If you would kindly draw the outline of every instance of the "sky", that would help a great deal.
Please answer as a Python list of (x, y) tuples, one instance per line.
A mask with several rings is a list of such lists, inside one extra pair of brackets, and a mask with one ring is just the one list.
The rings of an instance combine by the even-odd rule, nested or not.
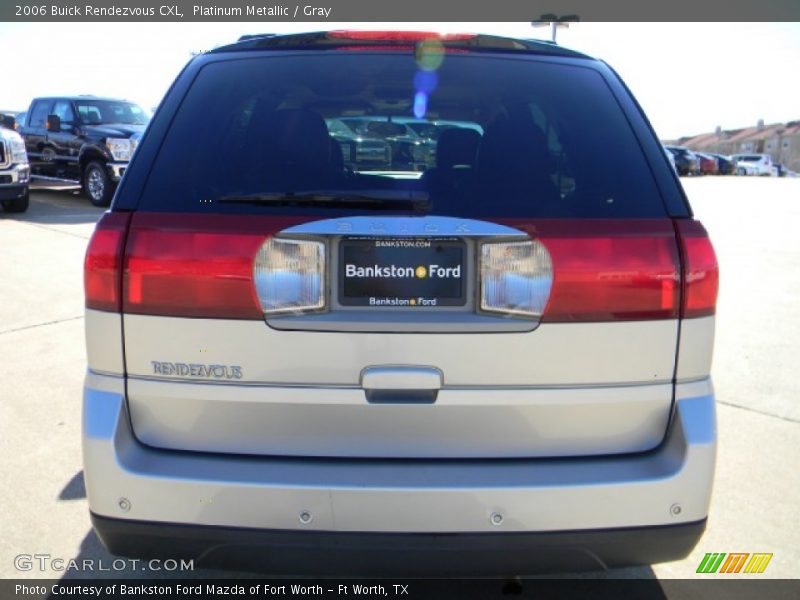
[[(662, 140), (723, 129), (754, 126), (760, 118), (769, 123), (800, 119), (800, 79), (795, 72), (800, 61), (800, 23), (575, 23), (557, 31), (558, 44), (604, 59), (620, 74), (641, 104)], [(528, 23), (250, 23), (0, 23), (0, 53), (14, 69), (0, 76), (0, 110), (25, 110), (34, 96), (68, 94), (92, 94), (126, 98), (149, 108), (155, 107), (178, 72), (194, 53), (234, 41), (243, 33), (310, 31), (322, 29), (408, 29), (442, 31), (477, 31), (525, 37), (549, 38), (550, 28), (534, 28)]]

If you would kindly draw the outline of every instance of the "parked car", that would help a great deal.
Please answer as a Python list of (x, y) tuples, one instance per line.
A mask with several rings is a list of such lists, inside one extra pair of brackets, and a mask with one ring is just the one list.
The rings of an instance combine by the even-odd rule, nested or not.
[(714, 156), (705, 153), (695, 152), (695, 154), (698, 158), (700, 163), (700, 173), (704, 175), (714, 175), (719, 174), (719, 166), (717, 160)]
[(0, 128), (11, 129), (15, 129), (14, 124), (15, 126), (15, 118), (14, 114), (4, 113), (0, 113)]
[(24, 125), (26, 121), (27, 111), (22, 111), (24, 112), (17, 113), (15, 117), (14, 129), (19, 132)]
[(29, 205), (29, 181), (30, 169), (24, 143), (20, 135), (11, 129), (0, 127), (0, 203), (6, 212), (17, 213), (25, 212)]
[(431, 120), (426, 120), (414, 118), (399, 117), (394, 119), (395, 122), (406, 124), (416, 133), (421, 137), (429, 141), (437, 142), (443, 132), (455, 128), (462, 128), (473, 129), (482, 136), (483, 130), (478, 124), (468, 121), (443, 120), (439, 119)]
[(731, 157), (720, 154), (714, 153), (708, 153), (717, 159), (718, 168), (719, 174), (724, 175), (731, 175), (736, 174), (736, 164), (735, 160)]
[(766, 154), (737, 154), (732, 156), (736, 161), (738, 175), (770, 176), (774, 175), (772, 159), (770, 155)]
[(664, 146), (662, 146), (664, 152), (673, 170), (678, 173), (677, 165), (676, 164), (675, 155), (669, 149)]
[(361, 171), (390, 169), (392, 164), (392, 157), (391, 146), (387, 141), (376, 136), (369, 136), (357, 133), (340, 119), (326, 119), (326, 124), (330, 135), (339, 146), (344, 164), (348, 168)]
[(123, 100), (90, 96), (63, 96), (34, 99), (28, 111), (28, 116), (20, 131), (25, 141), (33, 176), (75, 181), (80, 184), (91, 203), (97, 206), (108, 206), (118, 183), (128, 165), (137, 143), (149, 119), (148, 114), (136, 104)]
[(363, 117), (342, 116), (340, 120), (352, 129), (355, 134), (373, 136), (386, 141), (391, 146), (392, 165), (397, 168), (412, 171), (423, 171), (434, 164), (436, 141), (422, 137), (406, 124), (375, 116)]
[(700, 166), (700, 162), (697, 156), (689, 149), (681, 146), (664, 145), (674, 156), (678, 172), (680, 176), (693, 175), (698, 175), (701, 173)]
[[(544, 568), (599, 569), (685, 558), (703, 533), (712, 489), (716, 445), (715, 400), (710, 377), (718, 271), (709, 237), (692, 212), (651, 126), (620, 79), (606, 63), (546, 42), (479, 35), (339, 31), (254, 38), (195, 56), (167, 92), (86, 252), (85, 268), (87, 361), (83, 403), (84, 475), (93, 525), (102, 543), (116, 555), (190, 557), (197, 563), (284, 573), (468, 576), (525, 574)], [(465, 159), (437, 155), (437, 190), (398, 163), (381, 173), (344, 170), (324, 121), (368, 113), (384, 124), (429, 109), (443, 120), (469, 120), (476, 126), (441, 138), (477, 144)], [(415, 100), (414, 78), (430, 47), (446, 54), (429, 97)]]

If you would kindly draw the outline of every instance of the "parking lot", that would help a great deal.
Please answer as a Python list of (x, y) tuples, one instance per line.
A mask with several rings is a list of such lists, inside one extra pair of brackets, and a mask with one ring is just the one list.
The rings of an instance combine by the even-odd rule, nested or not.
[[(678, 562), (608, 573), (612, 576), (674, 578), (692, 577), (705, 552), (765, 552), (775, 554), (763, 577), (794, 578), (800, 560), (798, 507), (800, 503), (800, 380), (793, 371), (800, 353), (800, 194), (800, 179), (707, 177), (682, 180), (698, 217), (704, 222), (715, 245), (722, 272), (713, 373), (717, 392), (719, 437), (718, 465), (707, 533), (690, 557)], [(42, 554), (63, 558), (114, 560), (102, 547), (90, 528), (82, 475), (80, 437), (82, 381), (85, 367), (83, 328), (82, 258), (94, 225), (102, 212), (72, 190), (33, 190), (30, 211), (20, 215), (0, 214), (0, 235), (3, 251), (0, 267), (2, 319), (0, 328), (0, 451), (4, 458), (0, 466), (3, 545), (0, 549), (0, 578), (61, 577), (66, 574), (53, 569), (20, 571), (15, 567), (15, 555)], [(220, 574), (201, 570), (177, 574), (130, 569), (119, 572), (71, 573), (67, 576), (207, 576)]]

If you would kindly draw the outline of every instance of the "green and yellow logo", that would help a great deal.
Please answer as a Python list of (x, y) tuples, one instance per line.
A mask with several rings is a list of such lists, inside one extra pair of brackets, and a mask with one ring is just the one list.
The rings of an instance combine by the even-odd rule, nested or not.
[(417, 278), (423, 279), (423, 278), (427, 277), (427, 268), (421, 265), (416, 268), (415, 273)]
[(767, 566), (773, 557), (773, 553), (706, 553), (695, 572), (706, 574), (729, 574), (742, 572), (748, 574), (759, 574), (764, 572)]

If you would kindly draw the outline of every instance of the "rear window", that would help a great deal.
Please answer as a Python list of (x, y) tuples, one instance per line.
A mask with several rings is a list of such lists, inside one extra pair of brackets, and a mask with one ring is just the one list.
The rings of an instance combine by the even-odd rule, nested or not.
[(166, 134), (138, 207), (149, 211), (227, 213), (364, 212), (364, 208), (324, 206), (301, 207), (271, 202), (236, 203), (231, 198), (291, 196), (320, 191), (367, 196), (427, 197), (426, 213), (460, 217), (543, 217), (644, 218), (665, 216), (665, 209), (646, 161), (621, 108), (600, 74), (589, 68), (524, 58), (448, 53), (437, 70), (421, 70), (411, 52), (376, 53), (360, 51), (276, 55), (214, 62), (200, 69)]

